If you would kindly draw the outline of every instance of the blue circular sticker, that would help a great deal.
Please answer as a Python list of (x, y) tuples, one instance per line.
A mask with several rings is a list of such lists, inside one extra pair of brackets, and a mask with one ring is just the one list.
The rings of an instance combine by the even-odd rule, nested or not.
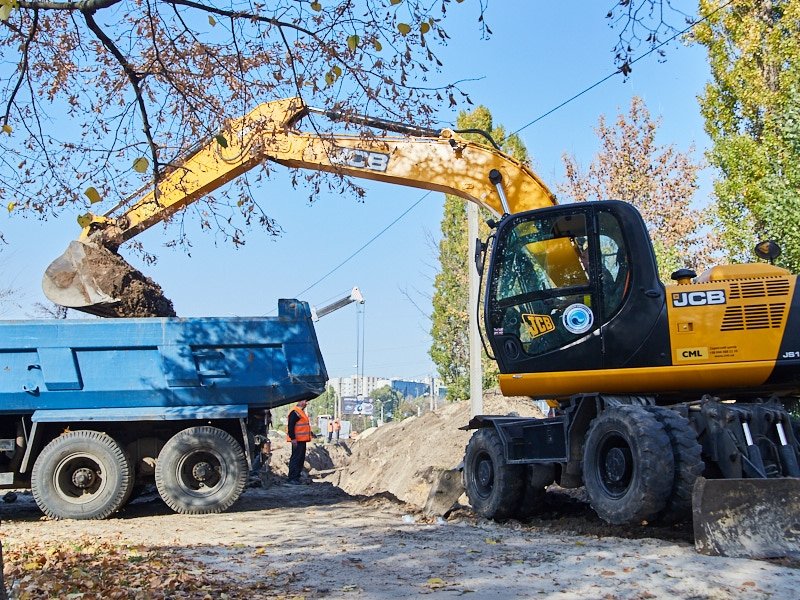
[(562, 322), (565, 328), (570, 332), (576, 334), (581, 334), (590, 330), (593, 324), (594, 317), (590, 308), (583, 304), (579, 303), (575, 303), (566, 308), (562, 316)]

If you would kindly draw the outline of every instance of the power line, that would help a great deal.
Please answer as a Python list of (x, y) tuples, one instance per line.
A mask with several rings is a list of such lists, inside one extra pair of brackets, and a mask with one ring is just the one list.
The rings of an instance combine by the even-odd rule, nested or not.
[[(628, 62), (623, 66), (594, 83), (511, 133), (507, 137), (514, 135), (531, 126), (557, 111), (605, 82), (616, 75), (624, 72), (625, 65), (629, 67), (652, 54), (707, 20), (715, 14), (731, 5), (734, 0), (728, 0), (728, 2), (722, 5), (707, 15), (652, 48), (644, 54)], [(349, 256), (334, 267), (324, 275), (294, 297), (300, 297), (323, 281), (351, 260), (392, 227), (414, 208), (432, 192), (428, 191), (390, 223)]]
[(432, 193), (428, 191), (418, 199), (390, 223), (342, 261), (313, 283), (303, 290), (294, 296), (298, 298), (316, 286), (360, 253), (387, 231)]
[(727, 3), (719, 7), (699, 20), (693, 23), (684, 29), (676, 33), (668, 39), (653, 47), (646, 53), (626, 63), (618, 69), (549, 110), (513, 132), (508, 137), (516, 134), (550, 115), (593, 89), (619, 73), (624, 73), (634, 64), (660, 49), (691, 30), (698, 25), (704, 22), (718, 12), (728, 7), (735, 0), (729, 0)]

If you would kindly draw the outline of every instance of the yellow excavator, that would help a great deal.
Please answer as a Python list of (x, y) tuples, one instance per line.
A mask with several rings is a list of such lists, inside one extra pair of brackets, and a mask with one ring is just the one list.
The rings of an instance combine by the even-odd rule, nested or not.
[[(487, 208), (494, 216), (490, 238), (478, 246), (475, 261), (483, 282), (483, 332), (486, 350), (498, 363), (503, 394), (549, 400), (554, 415), (544, 419), (479, 415), (466, 426), (476, 430), (466, 449), (462, 479), (472, 506), (480, 515), (499, 520), (528, 517), (541, 508), (546, 487), (555, 482), (568, 489), (584, 485), (594, 511), (614, 525), (694, 518), (696, 547), (703, 553), (763, 557), (800, 552), (800, 428), (785, 407), (800, 395), (800, 300), (796, 276), (771, 264), (780, 249), (771, 241), (756, 248), (763, 262), (716, 266), (699, 275), (686, 268), (674, 272), (671, 286), (659, 280), (653, 248), (641, 216), (632, 205), (614, 200), (561, 205), (531, 169), (500, 151), (488, 135), (486, 145), (469, 141), (458, 131), (425, 129), (378, 119), (314, 110), (296, 98), (263, 104), (198, 147), (168, 173), (152, 191), (101, 216), (91, 215), (78, 240), (46, 269), (43, 285), (46, 295), (58, 304), (105, 316), (163, 316), (175, 313), (158, 287), (115, 254), (120, 244), (264, 161), (450, 193)], [(352, 136), (303, 132), (296, 128), (302, 119), (313, 112), (399, 135)]]

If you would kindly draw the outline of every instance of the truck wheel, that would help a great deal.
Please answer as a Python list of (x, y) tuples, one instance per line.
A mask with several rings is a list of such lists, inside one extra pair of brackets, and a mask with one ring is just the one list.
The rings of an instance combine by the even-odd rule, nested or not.
[(624, 405), (607, 409), (594, 419), (587, 435), (584, 450), (584, 483), (593, 508), (602, 519), (612, 524), (635, 523), (655, 517), (666, 505), (673, 487), (674, 477), (674, 460), (669, 438), (663, 425), (643, 406)]
[(238, 499), (245, 487), (247, 476), (246, 458), (240, 444), (228, 433), (215, 427), (201, 426), (185, 429), (170, 438), (159, 453), (155, 471), (155, 479), (158, 492), (167, 505), (180, 514), (208, 514), (222, 512), (228, 508)]
[(32, 493), (37, 504), (46, 515), (54, 519), (103, 519), (118, 510), (127, 500), (133, 484), (133, 471), (128, 457), (114, 439), (104, 433), (87, 430), (77, 430), (57, 437), (42, 450), (33, 467), (31, 482)]
[(503, 520), (514, 516), (522, 498), (526, 472), (524, 465), (508, 465), (505, 460), (502, 442), (496, 430), (492, 428), (483, 428), (475, 431), (466, 448), (464, 472), (466, 492), (473, 510), (478, 514), (488, 519)]
[(692, 493), (695, 481), (704, 471), (704, 462), (702, 458), (702, 448), (697, 439), (697, 435), (688, 420), (675, 411), (665, 407), (650, 406), (646, 409), (653, 414), (664, 427), (669, 438), (672, 449), (674, 462), (674, 479), (672, 492), (663, 511), (658, 515), (658, 520), (667, 523), (676, 523), (691, 517)]

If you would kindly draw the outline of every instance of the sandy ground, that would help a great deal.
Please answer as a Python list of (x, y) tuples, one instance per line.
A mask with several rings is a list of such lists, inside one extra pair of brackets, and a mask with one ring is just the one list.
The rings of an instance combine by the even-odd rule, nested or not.
[(28, 495), (13, 505), (0, 506), (3, 544), (10, 549), (29, 540), (54, 541), (93, 537), (110, 539), (119, 544), (156, 546), (201, 562), (218, 577), (218, 594), (259, 580), (266, 585), (257, 597), (350, 598), (399, 598), (425, 594), (435, 598), (451, 598), (469, 593), (471, 598), (505, 598), (624, 599), (663, 598), (728, 599), (795, 598), (800, 585), (800, 570), (762, 561), (698, 556), (689, 542), (590, 536), (556, 527), (510, 523), (501, 525), (474, 518), (468, 511), (459, 511), (449, 521), (423, 519), (412, 507), (383, 497), (353, 498), (328, 483), (318, 482), (304, 486), (271, 485), (265, 489), (249, 489), (229, 513), (204, 516), (173, 515), (155, 495), (140, 499), (109, 521), (43, 521)]
[[(621, 528), (604, 525), (583, 502), (556, 489), (549, 494), (550, 511), (528, 523), (492, 523), (476, 517), (466, 505), (456, 509), (446, 520), (424, 517), (421, 512), (433, 472), (456, 465), (470, 434), (455, 429), (466, 422), (467, 406), (451, 405), (436, 413), (382, 427), (348, 445), (310, 444), (307, 486), (284, 485), (288, 449), (277, 443), (273, 460), (274, 475), (265, 487), (251, 487), (229, 511), (219, 515), (189, 516), (172, 514), (154, 492), (144, 495), (107, 521), (45, 521), (28, 493), (13, 503), (0, 503), (0, 536), (9, 556), (27, 544), (94, 539), (121, 545), (162, 548), (180, 564), (199, 564), (214, 583), (207, 598), (225, 598), (235, 590), (249, 598), (399, 598), (411, 596), (493, 598), (637, 599), (652, 598), (733, 599), (797, 599), (800, 574), (797, 561), (761, 561), (700, 556), (694, 551), (689, 524), (672, 528), (645, 526)], [(255, 581), (259, 589), (248, 592)]]

